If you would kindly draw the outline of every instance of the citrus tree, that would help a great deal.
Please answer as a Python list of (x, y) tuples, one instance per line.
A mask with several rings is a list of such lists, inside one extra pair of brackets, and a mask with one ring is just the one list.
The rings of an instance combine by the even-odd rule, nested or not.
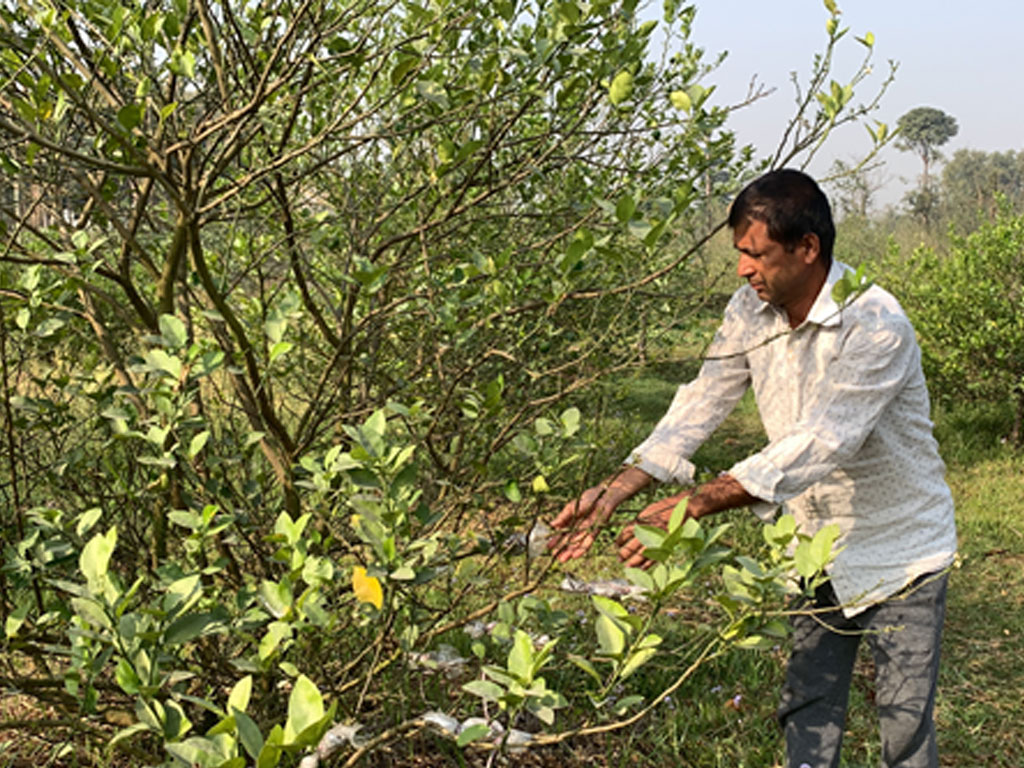
[[(758, 167), (724, 127), (730, 110), (714, 103), (710, 68), (688, 36), (696, 9), (668, 1), (656, 20), (632, 2), (379, 2), (375, 0), (215, 3), (202, 0), (35, 2), (0, 3), (0, 157), (11, 183), (0, 210), (0, 313), (4, 440), (0, 611), (9, 651), (25, 661), (2, 678), (69, 714), (88, 737), (136, 754), (134, 759), (192, 765), (272, 765), (319, 743), (335, 721), (372, 715), (383, 742), (423, 722), (412, 716), (432, 702), (449, 700), (446, 687), (409, 693), (416, 664), (448, 633), (503, 612), (478, 652), (506, 669), (468, 692), (549, 723), (560, 697), (538, 682), (540, 667), (572, 667), (563, 651), (529, 649), (517, 631), (574, 631), (542, 601), (521, 603), (547, 575), (532, 557), (508, 563), (515, 539), (546, 511), (546, 498), (571, 496), (593, 470), (581, 411), (593, 381), (635, 364), (645, 326), (684, 323), (703, 296), (704, 276), (688, 262), (719, 226), (706, 214)], [(830, 79), (831, 52), (845, 34), (829, 2), (826, 42), (775, 164), (799, 163), (837, 126), (871, 111), (851, 101), (872, 51), (846, 83)], [(583, 643), (572, 655), (603, 660), (596, 691), (628, 674), (656, 648), (648, 629), (605, 603), (602, 636)], [(737, 565), (724, 639), (738, 641), (769, 625), (756, 595), (775, 596), (785, 568)], [(690, 528), (663, 548), (698, 558), (717, 538)], [(660, 583), (633, 574), (640, 588), (663, 595), (689, 581), (666, 566)], [(826, 561), (828, 542), (818, 541), (803, 568)], [(128, 721), (115, 737), (99, 724)]]
[(1001, 212), (966, 236), (954, 237), (949, 255), (940, 255), (928, 248), (917, 249), (910, 261), (906, 289), (911, 315), (922, 341), (926, 372), (940, 398), (968, 399), (1011, 404), (1014, 416), (1007, 436), (1014, 445), (1021, 445), (1024, 419), (1024, 285), (1020, 279), (1024, 249), (1024, 217), (1012, 211), (1004, 197)]

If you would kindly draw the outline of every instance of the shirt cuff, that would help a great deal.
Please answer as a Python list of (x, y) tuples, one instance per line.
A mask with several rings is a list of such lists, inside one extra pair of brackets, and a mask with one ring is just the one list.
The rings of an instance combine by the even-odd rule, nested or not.
[(633, 452), (623, 464), (637, 467), (660, 482), (674, 481), (681, 485), (692, 485), (695, 473), (695, 465), (670, 451), (656, 448), (651, 448), (642, 453), (638, 450)]
[(780, 506), (774, 502), (758, 501), (749, 505), (750, 509), (761, 522), (768, 523), (773, 521)]
[[(771, 461), (759, 454), (755, 454), (738, 463), (728, 470), (728, 474), (738, 482), (747, 492), (761, 500), (771, 503), (773, 509), (785, 499), (779, 497), (777, 489), (782, 482), (785, 476)], [(762, 515), (755, 509), (759, 517)]]

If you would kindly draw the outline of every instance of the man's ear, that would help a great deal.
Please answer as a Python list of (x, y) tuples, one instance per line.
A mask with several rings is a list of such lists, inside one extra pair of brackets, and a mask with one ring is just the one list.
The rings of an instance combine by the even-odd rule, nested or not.
[(815, 262), (820, 257), (820, 241), (817, 235), (813, 233), (806, 233), (801, 239), (799, 246), (803, 251), (802, 257), (805, 263), (809, 265)]

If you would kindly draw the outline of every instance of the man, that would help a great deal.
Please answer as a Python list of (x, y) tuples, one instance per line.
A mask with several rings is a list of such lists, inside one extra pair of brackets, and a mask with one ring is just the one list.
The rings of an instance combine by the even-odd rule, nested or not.
[[(665, 527), (675, 504), (688, 495), (687, 516), (698, 518), (730, 508), (749, 506), (765, 520), (782, 504), (810, 535), (831, 522), (840, 525), (839, 552), (813, 602), (816, 608), (835, 607), (824, 619), (805, 615), (794, 618), (793, 647), (779, 710), (790, 768), (838, 766), (850, 679), (858, 645), (863, 636), (874, 652), (883, 762), (888, 768), (937, 767), (933, 712), (948, 567), (957, 549), (953, 507), (929, 418), (930, 406), (913, 329), (895, 298), (874, 285), (840, 308), (831, 296), (846, 267), (831, 260), (835, 231), (827, 198), (808, 175), (784, 168), (753, 181), (736, 199), (728, 217), (738, 255), (738, 274), (748, 282), (733, 295), (698, 377), (678, 390), (668, 411), (618, 474), (565, 506), (552, 525), (563, 531), (549, 543), (561, 562), (583, 555), (616, 507), (654, 480), (692, 484), (695, 467), (687, 460), (728, 414), (748, 387), (752, 387), (770, 443), (707, 484), (653, 503), (642, 511), (637, 520)], [(643, 548), (629, 524), (618, 537), (620, 558), (630, 565), (644, 565)]]

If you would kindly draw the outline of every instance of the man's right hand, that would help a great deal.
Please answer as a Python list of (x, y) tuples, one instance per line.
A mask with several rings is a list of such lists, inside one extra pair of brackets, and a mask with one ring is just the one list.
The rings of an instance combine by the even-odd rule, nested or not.
[(625, 501), (652, 481), (651, 475), (635, 467), (624, 467), (616, 476), (604, 484), (587, 489), (580, 497), (567, 503), (561, 512), (551, 523), (553, 529), (566, 531), (550, 538), (547, 544), (558, 561), (563, 562), (583, 556), (594, 543), (597, 534), (621, 502)]
[(607, 488), (603, 485), (587, 489), (580, 497), (566, 504), (559, 515), (552, 521), (551, 526), (557, 530), (566, 530), (566, 532), (552, 536), (547, 545), (558, 561), (565, 562), (580, 557), (586, 553), (594, 543), (597, 533), (614, 511), (614, 505), (609, 505), (605, 499)]

